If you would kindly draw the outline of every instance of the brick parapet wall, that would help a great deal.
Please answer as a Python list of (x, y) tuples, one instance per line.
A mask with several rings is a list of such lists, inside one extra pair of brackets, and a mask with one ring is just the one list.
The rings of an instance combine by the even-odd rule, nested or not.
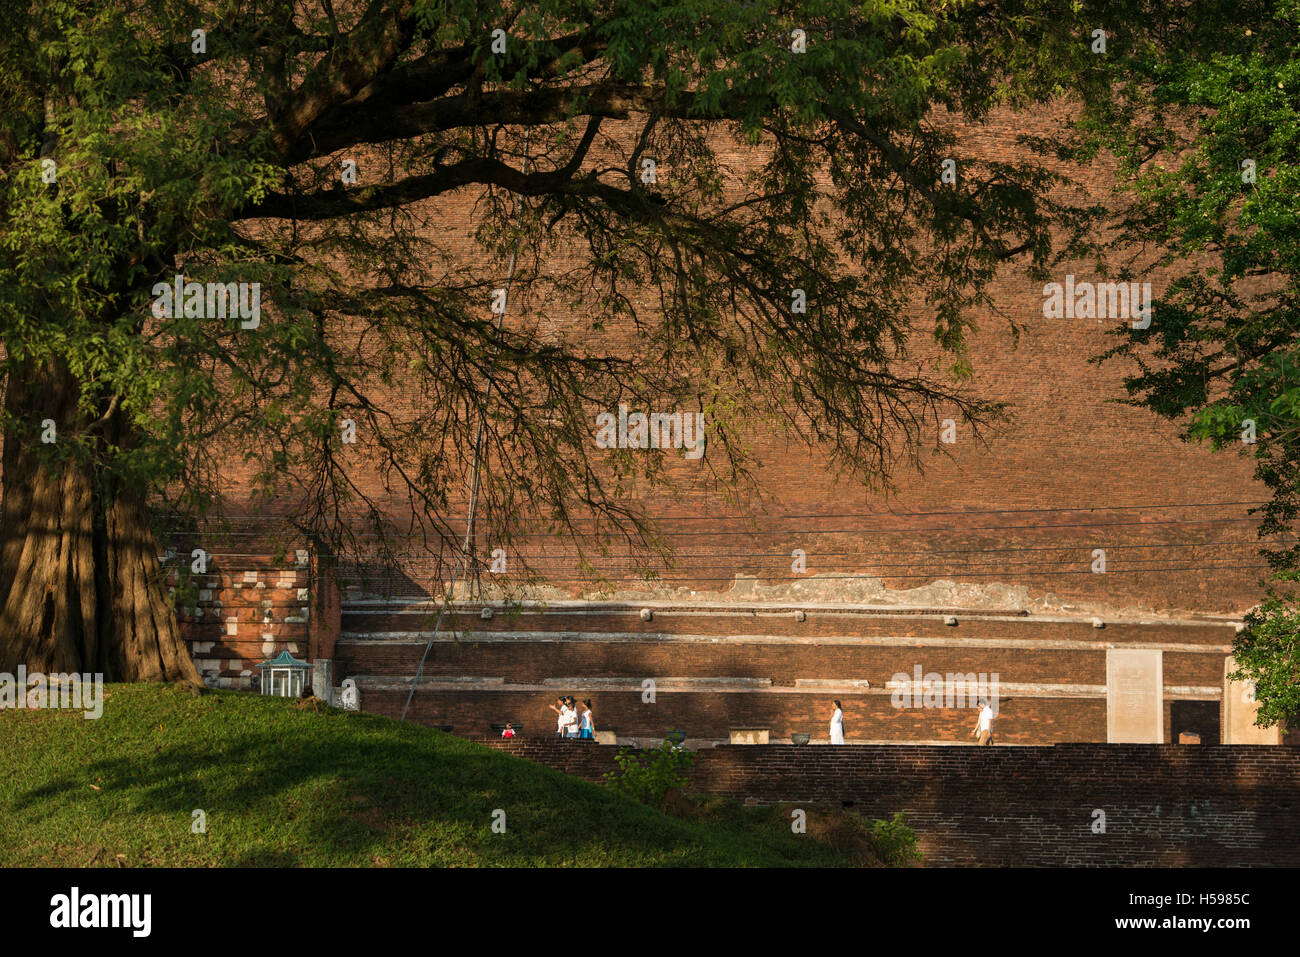
[[(903, 810), (931, 866), (1300, 866), (1300, 749), (1266, 747), (1072, 744), (1049, 747), (996, 748), (901, 746), (724, 746), (696, 751), (689, 786), (698, 791), (761, 804), (846, 805), (871, 818), (885, 818)], [(545, 739), (489, 740), (483, 743), (594, 782), (614, 768), (615, 747)], [(1098, 811), (1105, 812), (1105, 833), (1093, 833)]]

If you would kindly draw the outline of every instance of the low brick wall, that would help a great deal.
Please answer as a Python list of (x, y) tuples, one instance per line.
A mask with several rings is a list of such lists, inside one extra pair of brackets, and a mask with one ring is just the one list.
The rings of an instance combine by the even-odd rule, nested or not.
[[(1267, 747), (1067, 744), (1045, 747), (806, 746), (725, 746), (697, 751), (690, 782), (693, 789), (742, 801), (844, 805), (875, 819), (901, 811), (917, 832), (929, 865), (947, 866), (1300, 866), (1300, 749)], [(615, 747), (540, 739), (488, 740), (486, 744), (593, 781), (614, 768)], [(1100, 820), (1104, 812), (1105, 833), (1093, 833)]]

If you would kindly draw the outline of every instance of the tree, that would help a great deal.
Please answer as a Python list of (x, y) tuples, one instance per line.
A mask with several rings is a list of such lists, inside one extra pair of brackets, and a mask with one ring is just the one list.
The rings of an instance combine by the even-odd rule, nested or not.
[(1115, 98), (1098, 102), (1081, 127), (1088, 133), (1086, 150), (1109, 146), (1121, 160), (1119, 180), (1132, 200), (1120, 226), (1161, 252), (1158, 264), (1176, 270), (1165, 294), (1154, 303), (1150, 328), (1125, 331), (1125, 340), (1097, 359), (1132, 359), (1139, 369), (1124, 380), (1130, 401), (1185, 424), (1185, 437), (1255, 457), (1255, 476), (1271, 490), (1271, 500), (1259, 509), (1263, 552), (1276, 572), (1263, 603), (1248, 615), (1235, 643), (1236, 679), (1254, 682), (1260, 706), (1257, 724), (1269, 726), (1300, 713), (1300, 612), (1294, 593), (1300, 546), (1290, 535), (1300, 508), (1300, 176), (1300, 60), (1297, 55), (1300, 2), (1190, 3), (1135, 21), (1150, 24), (1109, 66), (1116, 72)]
[[(0, 41), (0, 329), (5, 345), (3, 544), (0, 553), (0, 667), (97, 668), (121, 679), (195, 679), (163, 583), (154, 533), (160, 520), (220, 514), (224, 500), (219, 459), (245, 457), (255, 465), (254, 493), (337, 554), (394, 559), (399, 524), (450, 569), (465, 529), (452, 504), (472, 482), (497, 542), (530, 522), (571, 531), (575, 514), (592, 515), (596, 531), (654, 547), (654, 532), (622, 497), (627, 480), (667, 481), (665, 465), (620, 449), (596, 455), (589, 427), (593, 411), (672, 400), (708, 413), (709, 470), (725, 486), (745, 479), (745, 428), (774, 420), (829, 448), (838, 465), (873, 480), (914, 452), (938, 409), (982, 423), (997, 411), (962, 391), (964, 333), (994, 271), (1013, 260), (1040, 274), (1063, 249), (1085, 245), (1089, 212), (1054, 195), (1059, 182), (1028, 148), (1019, 162), (983, 162), (963, 154), (945, 114), (980, 120), (998, 106), (1026, 107), (1071, 88), (1096, 93), (1087, 21), (1066, 1), (956, 2), (813, 0), (796, 5), (705, 0), (399, 0), (343, 3), (47, 0), (14, 13)], [(448, 259), (429, 204), (464, 189), (481, 193), (480, 262)], [(510, 271), (508, 298), (546, 295), (584, 318), (560, 336), (488, 309)], [(760, 163), (749, 182), (728, 185), (716, 138), (742, 143)], [(929, 335), (947, 366), (904, 365), (909, 347)], [(605, 335), (614, 322), (632, 323), (640, 348), (621, 355)], [(427, 398), (414, 410), (387, 399), (399, 379)], [(576, 269), (546, 270), (558, 245), (582, 251)], [(362, 468), (380, 475), (389, 494), (380, 501), (356, 477)], [(348, 425), (366, 435), (364, 449), (340, 444)], [(941, 177), (948, 158), (961, 170), (955, 184)]]

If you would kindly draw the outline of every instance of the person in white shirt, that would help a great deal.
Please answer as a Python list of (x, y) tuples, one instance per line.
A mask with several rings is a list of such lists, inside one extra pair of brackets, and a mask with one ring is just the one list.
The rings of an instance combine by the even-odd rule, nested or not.
[(564, 736), (567, 738), (577, 738), (579, 733), (579, 715), (576, 701), (571, 695), (565, 699), (565, 703), (567, 718)]
[(567, 702), (562, 696), (556, 699), (559, 706), (550, 704), (549, 708), (557, 713), (557, 727), (556, 738), (564, 738), (569, 722), (569, 714), (567, 708)]
[(981, 699), (980, 704), (981, 708), (977, 725), (970, 734), (977, 737), (977, 745), (982, 746), (993, 745), (993, 726), (994, 714), (993, 710), (987, 701)]
[(844, 745), (843, 716), (841, 703), (838, 699), (834, 701), (834, 709), (830, 723), (830, 743), (833, 745)]

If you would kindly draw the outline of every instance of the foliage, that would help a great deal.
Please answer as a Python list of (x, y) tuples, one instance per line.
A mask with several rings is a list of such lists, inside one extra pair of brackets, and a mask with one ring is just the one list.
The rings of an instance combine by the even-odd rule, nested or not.
[(1234, 680), (1246, 682), (1253, 686), (1253, 698), (1259, 702), (1256, 724), (1262, 727), (1284, 724), (1300, 712), (1300, 610), (1291, 584), (1300, 579), (1300, 571), (1285, 571), (1277, 574), (1265, 600), (1244, 617), (1245, 629), (1234, 637), (1233, 656), (1238, 668), (1229, 676)]
[(863, 822), (873, 846), (882, 862), (889, 866), (904, 866), (921, 861), (923, 857), (917, 846), (917, 838), (914, 830), (905, 823), (903, 812), (896, 812), (890, 820), (877, 819)]
[[(1274, 569), (1286, 573), (1300, 566), (1300, 545), (1291, 533), (1300, 507), (1300, 184), (1300, 2), (1197, 2), (1174, 6), (1133, 4), (1126, 28), (1132, 34), (1108, 64), (1116, 79), (1114, 99), (1098, 102), (1080, 123), (1089, 149), (1110, 148), (1120, 160), (1118, 180), (1129, 204), (1118, 226), (1126, 236), (1124, 269), (1163, 270), (1172, 278), (1154, 305), (1150, 328), (1123, 330), (1124, 340), (1096, 360), (1122, 357), (1137, 364), (1124, 381), (1131, 402), (1185, 424), (1185, 437), (1254, 457), (1256, 478), (1270, 488), (1271, 500), (1259, 510), (1265, 555)], [(1284, 638), (1297, 611), (1275, 595), (1249, 621), (1250, 630), (1238, 640), (1243, 672), (1255, 683), (1269, 721), (1295, 712), (1296, 698), (1284, 677), (1296, 673), (1295, 643)]]
[[(590, 545), (620, 535), (653, 552), (664, 546), (629, 500), (633, 486), (671, 480), (672, 458), (593, 449), (590, 422), (595, 411), (686, 407), (708, 415), (708, 476), (726, 492), (750, 478), (753, 435), (774, 423), (827, 448), (839, 466), (875, 484), (926, 443), (939, 414), (988, 423), (999, 411), (963, 391), (965, 334), (995, 272), (1012, 261), (1039, 273), (1068, 249), (1088, 248), (1093, 208), (1070, 193), (1033, 151), (996, 163), (967, 154), (947, 115), (978, 123), (999, 108), (1045, 102), (1069, 87), (1092, 99), (1105, 78), (1087, 48), (1088, 11), (1067, 0), (934, 4), (920, 0), (805, 0), (796, 6), (711, 0), (402, 0), (315, 8), (290, 2), (52, 0), (15, 10), (0, 40), (0, 369), (10, 387), (59, 368), (73, 383), (75, 409), (52, 446), (37, 440), (41, 409), (5, 406), (5, 447), (60, 467), (93, 468), (106, 495), (128, 487), (187, 520), (261, 506), (347, 558), (394, 564), (416, 542), (437, 564), (429, 579), (446, 581), (462, 532), (454, 518), (473, 474), (480, 478), (480, 520), (502, 547), (536, 530), (572, 535), (580, 517)], [(185, 309), (157, 316), (154, 288), (179, 274), (194, 282), (259, 284), (264, 309), (259, 325)], [(442, 200), (477, 199), (472, 254), (442, 224)], [(486, 306), (515, 260), (509, 321), (498, 327)], [(732, 184), (722, 147), (731, 140), (747, 150), (756, 172)], [(229, 462), (252, 469), (251, 501), (229, 498)], [(557, 332), (521, 308), (549, 302), (569, 317)], [(943, 159), (958, 161), (957, 184), (937, 182)], [(652, 189), (637, 174), (648, 157), (661, 171)], [(345, 418), (363, 438), (353, 447), (339, 440)], [(807, 292), (808, 312), (791, 312), (793, 289)], [(808, 33), (807, 53), (791, 51), (794, 28)], [(509, 29), (505, 53), (491, 49), (496, 28)], [(126, 431), (108, 436), (101, 423), (117, 415)], [(346, 160), (358, 163), (355, 185), (340, 178)]]
[(666, 796), (670, 790), (683, 788), (687, 782), (686, 773), (695, 759), (692, 752), (666, 739), (657, 748), (643, 749), (638, 753), (629, 748), (620, 748), (614, 759), (621, 770), (606, 773), (605, 778), (611, 788), (640, 802), (656, 808), (662, 808)]

